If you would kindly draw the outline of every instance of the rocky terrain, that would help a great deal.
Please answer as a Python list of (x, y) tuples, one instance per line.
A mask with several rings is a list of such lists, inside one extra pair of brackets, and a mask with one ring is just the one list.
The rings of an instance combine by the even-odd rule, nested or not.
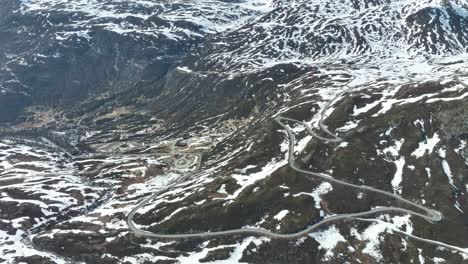
[[(0, 263), (377, 263), (468, 263), (468, 200), (468, 3), (464, 1), (354, 0), (334, 1), (328, 0), (162, 1), (4, 0), (0, 13)], [(283, 234), (299, 232), (332, 217), (389, 207), (416, 210), (403, 202), (378, 193), (359, 190), (304, 175), (288, 165), (288, 145), (291, 139), (274, 119), (280, 115), (307, 123), (318, 136), (328, 137), (324, 127), (341, 138), (341, 142), (327, 142), (309, 133), (304, 125), (286, 121), (295, 136), (295, 165), (303, 170), (326, 174), (338, 180), (382, 190), (441, 213), (442, 221), (430, 222), (411, 213), (387, 212), (329, 222), (297, 238), (285, 240), (265, 236), (241, 234), (179, 239), (158, 239), (135, 233), (126, 217), (146, 198), (152, 198), (134, 213), (132, 221), (137, 228), (151, 234), (187, 234), (223, 231), (244, 228), (257, 228)]]

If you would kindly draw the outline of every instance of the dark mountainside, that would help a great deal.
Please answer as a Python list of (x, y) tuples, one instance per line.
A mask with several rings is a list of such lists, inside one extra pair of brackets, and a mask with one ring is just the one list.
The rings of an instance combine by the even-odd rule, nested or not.
[[(129, 0), (2, 0), (0, 7), (0, 248), (0, 263), (299, 263), (468, 263), (468, 199), (468, 2), (464, 0), (342, 0), (203, 0), (197, 1)], [(157, 239), (139, 235), (128, 224), (130, 212), (145, 198), (158, 191), (162, 192), (137, 211), (131, 220), (139, 229), (158, 234), (177, 234), (221, 231), (242, 228), (259, 228), (282, 234), (298, 232), (329, 217), (394, 206), (418, 211), (402, 201), (374, 192), (367, 192), (307, 176), (288, 165), (288, 138), (285, 129), (273, 120), (280, 115), (307, 123), (316, 134), (329, 138), (320, 123), (343, 140), (330, 143), (308, 134), (303, 124), (286, 122), (296, 136), (295, 164), (303, 170), (324, 173), (336, 179), (386, 191), (443, 214), (442, 221), (430, 222), (413, 214), (387, 211), (361, 217), (372, 221), (353, 218), (327, 223), (300, 238), (286, 240), (238, 234), (208, 238)]]

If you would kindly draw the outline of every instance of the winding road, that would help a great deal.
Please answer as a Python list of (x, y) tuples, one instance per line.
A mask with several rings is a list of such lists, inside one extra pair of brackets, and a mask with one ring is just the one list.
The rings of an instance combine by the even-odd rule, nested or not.
[[(358, 185), (337, 179), (326, 173), (315, 172), (302, 169), (296, 165), (294, 157), (296, 140), (293, 130), (287, 124), (293, 123), (304, 127), (312, 137), (325, 142), (338, 143), (344, 140), (330, 131), (324, 123), (327, 112), (338, 99), (353, 91), (352, 87), (348, 86), (351, 81), (345, 84), (347, 89), (325, 104), (320, 113), (318, 127), (326, 136), (322, 136), (315, 133), (310, 125), (301, 121), (279, 115), (274, 117), (274, 121), (285, 130), (289, 142), (288, 147), (288, 166), (308, 179), (313, 180), (317, 179), (367, 192), (377, 193), (397, 201), (411, 209), (392, 206), (374, 208), (370, 210), (361, 212), (328, 216), (320, 221), (297, 232), (291, 233), (279, 233), (259, 228), (241, 228), (222, 231), (172, 234), (156, 233), (144, 230), (134, 222), (134, 218), (138, 211), (149, 204), (157, 198), (178, 185), (196, 177), (200, 173), (202, 154), (198, 152), (180, 152), (175, 149), (175, 142), (171, 145), (170, 152), (165, 152), (138, 154), (124, 154), (114, 153), (109, 156), (124, 157), (149, 157), (169, 155), (180, 157), (174, 159), (172, 164), (176, 169), (185, 170), (195, 168), (190, 172), (185, 174), (173, 182), (140, 201), (129, 213), (126, 218), (126, 222), (130, 231), (136, 235), (151, 238), (177, 240), (175, 239), (206, 238), (237, 235), (254, 236), (261, 236), (278, 239), (294, 240), (308, 235), (312, 232), (328, 224), (340, 221), (355, 221), (390, 224), (381, 220), (366, 218), (376, 214), (391, 213), (407, 214), (422, 218), (431, 223), (436, 223), (442, 220), (443, 216), (440, 212), (404, 198), (396, 194), (364, 185)], [(11, 176), (7, 174), (1, 174), (0, 182), (6, 182), (25, 179), (31, 180), (36, 177), (65, 177), (75, 175), (93, 174), (99, 172), (105, 164), (88, 173), (71, 172), (63, 172), (41, 173)], [(388, 225), (388, 229), (414, 240), (455, 251), (468, 255), (468, 249), (446, 244), (441, 242), (419, 237)], [(92, 155), (74, 157), (90, 159), (109, 155), (109, 153), (97, 153)], [(468, 90), (468, 83), (461, 80), (458, 75), (453, 79)], [(104, 196), (103, 200), (108, 199)]]
[[(291, 122), (299, 124), (305, 127), (309, 134), (318, 139), (328, 142), (339, 142), (343, 140), (331, 132), (327, 128), (324, 124), (325, 114), (335, 100), (352, 90), (348, 85), (352, 80), (345, 85), (349, 90), (340, 93), (332, 100), (328, 102), (322, 110), (319, 122), (319, 128), (329, 136), (329, 138), (317, 135), (307, 123), (278, 115), (274, 119), (287, 133), (289, 140), (288, 163), (292, 169), (304, 175), (309, 179), (319, 178), (325, 181), (361, 190), (361, 191), (378, 193), (398, 201), (416, 210), (411, 210), (399, 207), (380, 207), (362, 212), (329, 216), (319, 222), (309, 226), (301, 231), (293, 233), (278, 233), (258, 228), (242, 228), (222, 231), (178, 234), (168, 234), (154, 233), (149, 231), (143, 230), (135, 225), (133, 219), (138, 210), (149, 204), (153, 200), (170, 189), (192, 177), (198, 172), (193, 172), (186, 175), (140, 202), (127, 216), (127, 223), (130, 230), (137, 236), (143, 236), (151, 238), (168, 239), (207, 238), (219, 236), (242, 235), (246, 235), (263, 236), (276, 239), (298, 239), (327, 224), (341, 220), (347, 220), (373, 222), (378, 221), (373, 219), (363, 219), (362, 217), (368, 216), (380, 213), (401, 213), (408, 214), (422, 218), (432, 223), (441, 221), (443, 217), (441, 213), (437, 211), (406, 199), (396, 194), (371, 187), (363, 185), (359, 185), (336, 179), (328, 174), (315, 172), (304, 170), (295, 165), (294, 158), (296, 140), (293, 132), (284, 122)], [(393, 230), (401, 234), (423, 242), (447, 248), (468, 254), (468, 250), (463, 248), (449, 245), (440, 242), (422, 238), (407, 233), (397, 229)], [(199, 162), (197, 169), (201, 166)], [(457, 79), (464, 86), (466, 85)]]

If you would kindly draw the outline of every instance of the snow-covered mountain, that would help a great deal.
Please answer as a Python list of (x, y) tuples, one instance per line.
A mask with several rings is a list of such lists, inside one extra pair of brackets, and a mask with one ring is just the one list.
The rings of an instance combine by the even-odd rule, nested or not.
[(419, 56), (457, 54), (465, 53), (468, 41), (468, 18), (466, 1), (440, 1), (436, 0), (416, 1), (327, 1), (298, 1), (279, 2), (276, 8), (253, 23), (232, 32), (218, 35), (207, 43), (202, 51), (207, 55), (207, 65), (236, 70), (266, 67), (287, 62), (308, 63), (343, 60), (347, 61), (392, 58), (412, 58)]
[[(300, 263), (468, 263), (467, 217), (468, 159), (468, 1), (456, 0), (340, 0), (229, 0), (173, 1), (149, 0), (123, 1), (95, 0), (3, 0), (0, 9), (0, 241), (0, 262), (10, 263)], [(237, 234), (210, 238), (161, 240), (148, 237), (148, 232), (170, 234), (222, 231), (243, 228), (258, 228), (281, 234), (300, 232), (319, 222), (341, 215), (385, 208), (405, 208), (412, 211), (384, 211), (370, 215), (331, 222), (291, 240)], [(331, 183), (295, 170), (288, 162), (290, 135), (275, 120), (279, 115), (303, 122), (285, 122), (295, 136), (293, 156), (299, 169), (328, 175), (334, 179), (379, 189), (441, 213), (443, 220), (432, 223), (413, 213), (419, 210), (386, 195)], [(144, 199), (158, 193), (136, 211), (131, 221), (144, 235), (129, 228), (129, 215)], [(334, 133), (343, 141), (324, 140)]]
[(0, 120), (9, 121), (14, 119), (27, 107), (34, 105), (49, 106), (74, 104), (78, 101), (109, 91), (116, 92), (135, 88), (138, 83), (156, 81), (162, 78), (172, 64), (186, 54), (192, 48), (216, 33), (232, 30), (271, 9), (268, 1), (144, 1), (82, 1), (4, 0), (2, 4), (1, 17), (0, 46), (2, 50), (0, 74), (2, 81), (0, 88)]
[(37, 0), (21, 0), (20, 14), (29, 14), (43, 18), (44, 27), (55, 26), (62, 27), (63, 31), (55, 32), (56, 38), (61, 39), (74, 35), (91, 38), (90, 34), (97, 28), (102, 28), (122, 34), (137, 34), (178, 39), (185, 39), (189, 37), (202, 37), (205, 33), (210, 34), (234, 29), (249, 20), (270, 10), (270, 4), (267, 0), (239, 1), (220, 1), (216, 0), (198, 1), (149, 1), (145, 0), (139, 1), (128, 1), (124, 0), (112, 1), (102, 1), (94, 0), (90, 1), (76, 0), (71, 1), (55, 0), (51, 1)]

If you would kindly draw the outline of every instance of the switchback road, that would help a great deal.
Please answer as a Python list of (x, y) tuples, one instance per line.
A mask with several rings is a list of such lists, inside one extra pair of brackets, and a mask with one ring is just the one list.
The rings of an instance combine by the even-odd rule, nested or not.
[[(408, 214), (422, 218), (432, 223), (440, 222), (443, 218), (441, 213), (437, 211), (406, 199), (398, 195), (368, 186), (362, 185), (358, 185), (337, 179), (328, 174), (309, 171), (301, 169), (295, 164), (294, 159), (296, 140), (293, 132), (284, 122), (291, 122), (299, 124), (305, 127), (309, 134), (318, 139), (328, 142), (340, 142), (342, 139), (330, 132), (324, 124), (325, 114), (335, 100), (341, 97), (352, 89), (346, 85), (349, 89), (339, 94), (332, 100), (328, 102), (322, 110), (319, 122), (319, 128), (330, 137), (324, 137), (314, 133), (312, 129), (307, 123), (297, 120), (280, 116), (275, 117), (274, 121), (278, 123), (287, 133), (289, 140), (288, 163), (291, 168), (310, 179), (314, 179), (319, 178), (325, 181), (357, 189), (366, 192), (372, 192), (380, 194), (399, 201), (399, 202), (415, 209), (414, 210), (398, 207), (380, 207), (362, 212), (329, 216), (319, 222), (307, 227), (299, 232), (291, 233), (278, 233), (258, 228), (242, 228), (222, 231), (210, 232), (171, 234), (154, 233), (149, 231), (143, 230), (135, 225), (133, 219), (138, 210), (147, 205), (153, 200), (170, 189), (192, 177), (198, 172), (189, 173), (170, 185), (158, 191), (138, 204), (128, 215), (127, 222), (130, 230), (137, 236), (144, 236), (152, 238), (167, 239), (206, 238), (219, 236), (242, 235), (246, 235), (263, 236), (276, 239), (298, 239), (325, 225), (341, 220), (366, 221), (376, 221), (376, 220), (361, 218), (381, 213), (399, 213)], [(401, 234), (423, 242), (459, 251), (468, 255), (468, 250), (463, 248), (449, 245), (436, 241), (417, 237), (400, 230), (394, 230)]]

